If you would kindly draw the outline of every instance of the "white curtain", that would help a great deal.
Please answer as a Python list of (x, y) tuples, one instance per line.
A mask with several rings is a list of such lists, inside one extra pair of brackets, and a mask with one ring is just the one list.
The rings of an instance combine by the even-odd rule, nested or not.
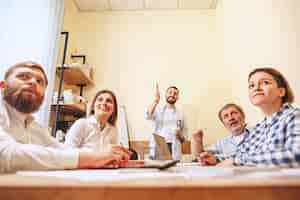
[(9, 66), (17, 62), (27, 60), (33, 60), (43, 65), (48, 76), (49, 82), (44, 103), (39, 112), (35, 114), (36, 119), (43, 125), (48, 126), (50, 106), (54, 85), (55, 67), (58, 49), (59, 40), (63, 16), (64, 6), (64, 0), (9, 0), (7, 1), (2, 1), (0, 9), (0, 22), (1, 26), (0, 31), (0, 53), (1, 57), (0, 68), (0, 75), (3, 80), (3, 74)]

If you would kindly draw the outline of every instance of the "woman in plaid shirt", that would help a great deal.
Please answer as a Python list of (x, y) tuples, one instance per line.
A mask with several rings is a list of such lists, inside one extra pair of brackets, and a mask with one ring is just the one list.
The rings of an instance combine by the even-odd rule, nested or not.
[(300, 167), (300, 109), (292, 107), (291, 103), (294, 101), (294, 95), (287, 81), (280, 72), (272, 68), (256, 68), (248, 75), (248, 87), (249, 97), (252, 104), (260, 108), (265, 117), (264, 120), (259, 123), (251, 130), (245, 142), (240, 145), (236, 153), (233, 157), (222, 162), (219, 164), (224, 166), (233, 165), (277, 166), (284, 167)]

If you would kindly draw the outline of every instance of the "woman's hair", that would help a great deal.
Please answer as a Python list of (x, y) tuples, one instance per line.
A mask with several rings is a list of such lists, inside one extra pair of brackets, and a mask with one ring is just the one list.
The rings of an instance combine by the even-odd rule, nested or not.
[(287, 80), (286, 79), (280, 72), (273, 68), (257, 68), (255, 69), (249, 73), (248, 78), (248, 83), (252, 75), (253, 75), (258, 72), (264, 72), (272, 76), (273, 78), (276, 82), (279, 88), (284, 88), (285, 90), (285, 94), (282, 98), (282, 103), (287, 103), (285, 102), (292, 103), (293, 103), (294, 99), (294, 95), (292, 90)]
[(116, 120), (117, 120), (118, 112), (118, 106), (115, 94), (112, 91), (108, 90), (104, 89), (106, 90), (101, 90), (97, 92), (92, 101), (91, 106), (90, 115), (93, 115), (95, 112), (94, 108), (95, 104), (96, 101), (99, 95), (106, 93), (111, 95), (113, 100), (114, 108), (112, 113), (108, 120), (108, 121), (111, 125), (115, 126)]

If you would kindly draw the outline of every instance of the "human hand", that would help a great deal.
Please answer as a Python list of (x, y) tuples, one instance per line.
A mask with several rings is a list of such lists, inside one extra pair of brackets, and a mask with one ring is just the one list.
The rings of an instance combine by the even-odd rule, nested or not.
[(177, 131), (176, 135), (176, 139), (180, 141), (182, 143), (183, 143), (185, 139), (183, 135), (182, 135), (180, 131)]
[(119, 167), (122, 161), (128, 161), (130, 158), (130, 154), (131, 156), (132, 152), (130, 152), (130, 150), (122, 146), (115, 145), (111, 145), (106, 152), (104, 152), (105, 159), (103, 160), (106, 161), (103, 166), (103, 168), (115, 168)]
[(202, 165), (207, 166), (211, 165), (215, 165), (217, 164), (217, 160), (215, 156), (212, 154), (208, 152), (203, 152), (201, 153), (200, 154), (198, 160), (201, 164)]
[(132, 153), (130, 150), (122, 146), (117, 145), (113, 145), (108, 149), (108, 153), (110, 153), (115, 156), (119, 156), (121, 160), (129, 160), (130, 158), (130, 156)]
[(203, 140), (204, 133), (202, 129), (199, 129), (195, 131), (192, 135), (193, 135), (193, 139), (197, 142), (202, 142)]
[(103, 168), (115, 168), (119, 167), (121, 161), (120, 156), (118, 156), (111, 154), (103, 152), (104, 153), (94, 152), (80, 151), (79, 154), (78, 168), (80, 169), (84, 169)]
[(78, 168), (84, 169), (89, 168), (116, 168), (120, 166), (120, 162), (129, 160), (130, 156), (130, 153), (128, 149), (124, 147), (120, 146), (112, 145), (106, 151), (102, 152), (94, 152), (80, 151), (79, 153), (79, 157)]
[(157, 105), (158, 104), (160, 100), (160, 96), (159, 87), (158, 83), (156, 83), (156, 90), (154, 98), (154, 101)]

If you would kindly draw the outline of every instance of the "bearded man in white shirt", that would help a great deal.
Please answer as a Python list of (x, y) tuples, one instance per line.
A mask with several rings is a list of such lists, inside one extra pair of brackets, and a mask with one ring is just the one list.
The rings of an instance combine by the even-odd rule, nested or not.
[[(167, 144), (170, 152), (172, 156), (172, 159), (176, 160), (180, 160), (182, 156), (181, 148), (181, 144), (185, 141), (185, 133), (186, 128), (185, 124), (184, 115), (182, 111), (175, 106), (175, 104), (179, 97), (179, 90), (177, 87), (173, 86), (168, 87), (165, 94), (165, 106), (158, 106), (160, 100), (160, 96), (159, 87), (157, 83), (156, 87), (156, 91), (153, 103), (149, 107), (146, 112), (146, 119), (152, 121), (154, 126), (154, 130), (153, 132), (163, 137)], [(152, 136), (149, 145), (149, 153), (151, 158), (156, 159), (155, 151), (156, 145)]]
[(120, 160), (129, 158), (129, 152), (125, 149), (118, 146), (114, 146), (108, 151), (104, 153), (90, 152), (84, 152), (77, 149), (68, 149), (58, 142), (48, 133), (48, 129), (42, 127), (34, 121), (32, 113), (38, 111), (43, 101), (45, 92), (48, 82), (47, 77), (41, 65), (30, 61), (26, 61), (11, 66), (4, 75), (4, 81), (0, 82), (1, 89), (0, 98), (0, 173), (9, 173), (21, 170), (52, 170), (65, 169), (88, 168), (95, 168), (118, 167)]

